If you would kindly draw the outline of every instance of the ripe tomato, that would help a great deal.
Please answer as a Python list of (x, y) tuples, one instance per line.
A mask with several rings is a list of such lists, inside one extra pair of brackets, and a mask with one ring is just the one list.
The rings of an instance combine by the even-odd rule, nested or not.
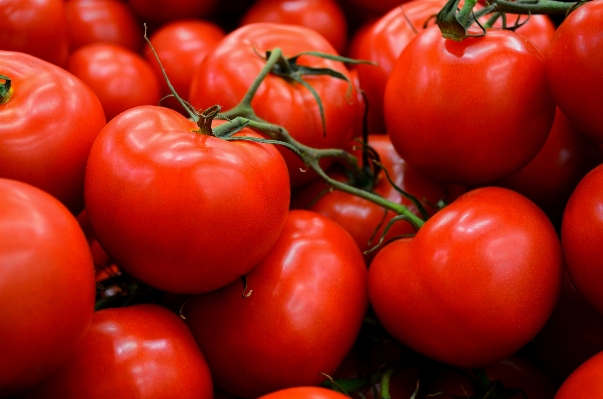
[[(556, 30), (556, 26), (548, 15), (542, 14), (535, 14), (528, 17), (524, 16), (520, 19), (521, 26), (516, 29), (515, 32), (523, 36), (536, 45), (543, 53), (547, 48)], [(507, 23), (514, 23), (517, 19), (517, 15), (507, 14)]]
[[(332, 54), (336, 53), (330, 43), (314, 30), (300, 26), (266, 23), (256, 23), (243, 26), (230, 33), (210, 52), (197, 69), (191, 84), (190, 101), (195, 108), (203, 110), (218, 103), (225, 111), (237, 105), (265, 64), (264, 53), (279, 46), (285, 56), (290, 57), (304, 51), (317, 51)], [(325, 130), (323, 126), (317, 101), (308, 88), (270, 73), (262, 83), (252, 101), (252, 105), (257, 115), (264, 120), (285, 127), (293, 137), (302, 143), (314, 148), (345, 148), (355, 133), (354, 124), (357, 120), (358, 102), (350, 95), (348, 82), (328, 76), (305, 76), (306, 80), (318, 94), (324, 107)], [(282, 147), (281, 152), (289, 167), (292, 186), (298, 186), (317, 178), (316, 174), (310, 171), (302, 172), (304, 165), (297, 155)], [(312, 67), (333, 69), (351, 79), (349, 72), (343, 63), (311, 56), (300, 56), (298, 64)], [(324, 168), (328, 167), (330, 159), (325, 159)]]
[(391, 73), (396, 60), (404, 48), (416, 34), (424, 28), (424, 24), (430, 20), (432, 25), (435, 21), (432, 17), (444, 6), (445, 0), (412, 0), (392, 9), (377, 20), (369, 23), (360, 28), (353, 36), (348, 53), (351, 58), (375, 61), (378, 65), (368, 65), (362, 64), (355, 66), (358, 71), (360, 86), (366, 94), (369, 103), (368, 114), (368, 127), (370, 133), (380, 133), (385, 131), (385, 125), (383, 109), (383, 98), (388, 77)]
[(0, 30), (0, 50), (7, 50), (26, 53), (57, 65), (63, 67), (67, 59), (69, 48), (66, 28), (64, 0), (1, 0), (0, 5), (0, 19), (2, 23)]
[(99, 42), (107, 42), (123, 46), (134, 52), (139, 52), (144, 44), (143, 25), (137, 18), (130, 7), (124, 2), (117, 0), (70, 0), (65, 2), (66, 23), (71, 52), (84, 45)]
[(266, 22), (290, 24), (304, 26), (313, 29), (318, 32), (328, 40), (339, 54), (343, 54), (346, 48), (348, 31), (346, 16), (340, 4), (335, 0), (260, 0), (254, 2), (243, 16), (240, 25), (246, 25), (251, 23)]
[(327, 388), (315, 387), (309, 386), (311, 387), (299, 387), (289, 388), (269, 393), (260, 397), (259, 399), (345, 399), (349, 397), (345, 395)]
[(562, 275), (562, 254), (557, 233), (546, 216), (535, 204), (511, 190), (494, 187), (485, 187), (465, 193), (426, 222), (414, 237), (395, 241), (381, 249), (369, 267), (369, 297), (376, 314), (385, 327), (396, 339), (428, 357), (460, 367), (479, 367), (497, 362), (511, 355), (533, 338), (542, 327), (553, 310), (559, 294)]
[(141, 105), (158, 105), (160, 98), (160, 83), (150, 65), (140, 55), (129, 50), (122, 46), (110, 43), (94, 43), (80, 47), (71, 54), (68, 61), (67, 70), (82, 80), (96, 93), (103, 106), (107, 119), (110, 120), (120, 113), (134, 107)]
[(600, 149), (595, 146), (593, 142), (573, 127), (570, 122), (561, 111), (557, 109), (553, 125), (544, 145), (535, 157), (525, 166), (517, 172), (497, 182), (500, 186), (509, 188), (526, 196), (542, 208), (552, 220), (556, 227), (560, 226), (562, 216), (568, 199), (576, 186), (585, 174), (603, 161), (603, 154)]
[(28, 184), (14, 180), (0, 178), (0, 304), (0, 390), (0, 397), (6, 397), (28, 388), (56, 369), (72, 355), (84, 337), (92, 319), (95, 295), (94, 269), (91, 256), (85, 236), (74, 216), (58, 200), (41, 190)]
[[(226, 33), (217, 25), (211, 22), (197, 19), (189, 19), (187, 20), (180, 20), (165, 24), (155, 31), (149, 38), (173, 87), (181, 98), (188, 99), (193, 74), (195, 70), (210, 50), (214, 48)], [(155, 56), (147, 43), (143, 52), (145, 58), (152, 68), (161, 86), (161, 97), (172, 94)], [(162, 101), (163, 105), (183, 113), (185, 112), (181, 104), (175, 98), (167, 98)]]
[[(118, 115), (100, 133), (91, 150), (85, 175), (85, 196), (87, 213), (98, 241), (116, 263), (127, 272), (151, 286), (171, 292), (196, 293), (212, 290), (227, 284), (248, 272), (264, 258), (278, 237), (284, 225), (290, 198), (289, 181), (286, 166), (278, 151), (272, 145), (242, 141), (228, 141), (199, 133), (197, 125), (180, 114), (167, 108), (154, 106), (140, 106)], [(245, 135), (254, 135), (248, 129)]]
[(585, 362), (572, 373), (563, 383), (555, 395), (555, 399), (593, 398), (598, 398), (603, 397), (603, 352), (599, 352)]
[[(292, 194), (292, 208), (305, 208), (322, 214), (336, 221), (352, 235), (360, 249), (364, 252), (371, 248), (378, 243), (388, 223), (395, 215), (393, 211), (386, 211), (378, 205), (354, 195), (335, 190), (329, 191), (326, 183), (321, 180), (302, 187)], [(393, 147), (388, 135), (380, 134), (369, 135), (368, 144), (379, 154), (381, 163), (388, 172), (392, 180), (398, 187), (419, 199), (430, 214), (436, 213), (435, 204), (442, 200), (450, 201), (457, 197), (463, 191), (463, 187), (450, 187), (425, 178), (401, 159)], [(412, 201), (404, 196), (391, 185), (382, 171), (372, 191), (393, 202), (404, 204), (417, 216), (421, 217), (420, 211)], [(414, 234), (415, 230), (412, 225), (406, 222), (400, 221), (392, 225), (385, 237), (384, 243), (399, 235)], [(344, 181), (346, 177), (342, 171), (336, 169), (328, 172), (331, 177)], [(373, 257), (374, 252), (364, 256), (368, 264)]]
[(121, 399), (137, 398), (154, 399), (209, 399), (213, 398), (211, 375), (204, 357), (183, 321), (167, 309), (156, 305), (142, 304), (128, 307), (106, 309), (95, 312), (89, 331), (75, 354), (54, 373), (18, 398), (23, 399), (50, 398), (75, 399), (85, 398), (96, 399), (104, 398)]
[(567, 269), (571, 280), (574, 286), (587, 302), (603, 315), (603, 296), (600, 286), (603, 276), (603, 247), (600, 243), (603, 239), (603, 173), (603, 165), (599, 165), (588, 173), (578, 184), (568, 201), (562, 220), (561, 233), (562, 246)]
[(384, 108), (387, 130), (396, 149), (406, 161), (434, 180), (469, 185), (486, 184), (514, 173), (529, 162), (542, 147), (553, 123), (555, 108), (544, 74), (544, 57), (535, 45), (516, 33), (505, 30), (490, 30), (485, 36), (468, 38), (460, 42), (444, 39), (438, 27), (433, 26), (419, 33), (402, 52), (387, 83), (384, 100)]
[(557, 105), (579, 130), (597, 142), (603, 143), (603, 95), (603, 76), (601, 72), (603, 65), (603, 39), (599, 33), (603, 24), (603, 0), (594, 0), (584, 3), (574, 11), (561, 23), (550, 42), (546, 52), (546, 74), (549, 86)]
[[(101, 103), (89, 87), (63, 69), (25, 53), (0, 51), (0, 75), (10, 77), (12, 94), (0, 102), (0, 177), (23, 181), (46, 191), (56, 197), (76, 215), (84, 209), (83, 192), (84, 173), (87, 157), (94, 140), (106, 122)], [(6, 83), (0, 78), (0, 84)]]
[(280, 237), (269, 253), (256, 268), (246, 275), (248, 297), (242, 298), (244, 287), (239, 280), (219, 290), (195, 296), (185, 304), (182, 312), (208, 363), (217, 386), (238, 396), (253, 398), (280, 389), (304, 385), (317, 385), (325, 379), (319, 372), (332, 374), (352, 347), (358, 333), (368, 305), (366, 286), (366, 268), (361, 253), (348, 233), (335, 222), (319, 214), (309, 211), (295, 210), (290, 212)]

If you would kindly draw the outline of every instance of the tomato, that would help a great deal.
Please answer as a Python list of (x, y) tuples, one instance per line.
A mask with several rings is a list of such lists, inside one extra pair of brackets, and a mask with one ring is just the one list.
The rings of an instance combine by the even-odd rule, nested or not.
[[(278, 237), (284, 225), (290, 198), (289, 181), (286, 166), (278, 151), (272, 145), (242, 141), (228, 141), (200, 133), (196, 124), (173, 110), (155, 106), (140, 106), (120, 114), (106, 125), (93, 145), (88, 161), (85, 178), (85, 197), (87, 214), (98, 241), (116, 263), (127, 272), (151, 286), (171, 292), (196, 293), (215, 289), (237, 279), (257, 265), (266, 255)], [(245, 135), (254, 135), (246, 129)]]
[(305, 26), (315, 30), (325, 37), (332, 45), (340, 55), (344, 53), (346, 47), (348, 32), (346, 16), (340, 4), (335, 0), (260, 0), (253, 3), (243, 16), (240, 25), (246, 25), (251, 23), (264, 22), (281, 23)]
[(557, 105), (577, 128), (586, 135), (599, 143), (603, 143), (603, 115), (600, 111), (603, 107), (603, 98), (600, 94), (603, 90), (603, 77), (601, 73), (603, 66), (603, 39), (600, 34), (600, 29), (603, 24), (603, 0), (594, 0), (585, 3), (570, 14), (559, 26), (550, 42), (546, 52), (546, 75), (550, 89)]
[(575, 129), (561, 111), (557, 109), (553, 125), (544, 145), (535, 157), (525, 166), (517, 172), (495, 183), (509, 188), (526, 196), (542, 208), (549, 216), (556, 226), (560, 226), (562, 216), (566, 203), (577, 184), (587, 172), (603, 161), (603, 153), (595, 146), (593, 142)]
[(218, 7), (218, 0), (127, 0), (127, 2), (134, 10), (140, 19), (144, 22), (160, 25), (176, 20), (190, 18), (203, 18), (208, 16)]
[(91, 323), (94, 307), (95, 291), (93, 263), (86, 239), (76, 219), (63, 204), (47, 193), (28, 184), (14, 180), (0, 178), (0, 271), (0, 354), (0, 397), (6, 397), (28, 388), (56, 369), (72, 355), (82, 340)]
[(132, 51), (139, 52), (142, 48), (144, 40), (143, 24), (137, 18), (130, 7), (124, 2), (117, 0), (69, 0), (65, 2), (66, 23), (71, 52), (84, 45), (99, 42), (107, 42), (117, 44), (127, 48)]
[(259, 399), (344, 399), (349, 397), (345, 395), (330, 389), (319, 387), (293, 387), (269, 393), (260, 397)]
[(65, 7), (63, 0), (1, 0), (0, 5), (0, 19), (2, 23), (0, 30), (0, 50), (7, 50), (26, 53), (57, 65), (63, 67), (67, 59), (69, 48), (66, 28)]
[(563, 383), (555, 395), (555, 399), (590, 398), (598, 398), (603, 397), (603, 352), (599, 352), (585, 362), (572, 373)]
[(480, 367), (500, 361), (514, 353), (535, 336), (545, 323), (552, 311), (559, 295), (563, 268), (560, 244), (555, 229), (544, 213), (535, 204), (511, 190), (494, 187), (486, 187), (467, 192), (428, 220), (414, 237), (392, 242), (378, 252), (369, 269), (369, 298), (378, 318), (393, 337), (422, 354), (442, 362), (461, 367)]
[[(0, 51), (0, 74), (10, 78), (12, 94), (0, 102), (0, 177), (23, 181), (46, 191), (56, 197), (76, 215), (84, 208), (83, 195), (84, 172), (87, 158), (93, 142), (106, 122), (101, 103), (89, 87), (64, 69), (24, 53)], [(0, 78), (0, 85), (6, 83)]]
[(62, 398), (66, 399), (83, 398), (97, 399), (104, 398), (122, 399), (131, 398), (157, 399), (182, 398), (209, 399), (213, 398), (211, 375), (204, 357), (183, 321), (170, 311), (157, 305), (141, 304), (127, 307), (102, 310), (95, 312), (90, 328), (77, 352), (55, 372), (33, 388), (25, 392), (20, 398)]
[(446, 4), (443, 0), (412, 0), (392, 9), (375, 21), (366, 24), (354, 34), (347, 54), (352, 58), (370, 60), (375, 62), (379, 65), (355, 65), (359, 75), (360, 86), (366, 94), (369, 103), (368, 114), (368, 126), (371, 133), (385, 132), (385, 125), (383, 109), (383, 98), (388, 77), (391, 73), (396, 60), (404, 48), (416, 35), (428, 21), (435, 22), (432, 17)]
[[(336, 221), (346, 229), (354, 238), (360, 249), (364, 252), (377, 245), (388, 223), (395, 215), (393, 211), (386, 211), (379, 205), (354, 195), (335, 190), (329, 191), (326, 183), (321, 180), (302, 187), (292, 194), (292, 208), (305, 208), (322, 214)], [(451, 201), (461, 193), (463, 187), (448, 187), (443, 184), (431, 181), (418, 173), (402, 160), (393, 147), (388, 135), (376, 134), (369, 136), (368, 144), (379, 154), (381, 163), (388, 172), (393, 182), (401, 189), (416, 197), (430, 214), (434, 214), (437, 210), (435, 204), (442, 200)], [(406, 205), (412, 212), (421, 217), (420, 211), (414, 203), (398, 191), (389, 183), (383, 170), (377, 179), (372, 191), (392, 202)], [(403, 221), (398, 221), (393, 224), (385, 236), (384, 242), (388, 242), (392, 238), (406, 234), (414, 234), (415, 230), (411, 224)], [(341, 180), (346, 180), (345, 174), (339, 170), (329, 171), (330, 176)], [(374, 255), (374, 253), (364, 255), (369, 264)]]
[(536, 359), (553, 375), (562, 381), (581, 364), (595, 354), (603, 350), (603, 317), (590, 306), (576, 291), (569, 278), (565, 272), (561, 295), (555, 309), (543, 328), (533, 340), (533, 346)]
[[(176, 21), (163, 25), (152, 34), (149, 38), (173, 87), (181, 98), (188, 99), (193, 73), (209, 51), (215, 47), (225, 34), (222, 28), (212, 22), (196, 19)], [(142, 53), (151, 66), (161, 85), (161, 96), (165, 97), (171, 93), (159, 64), (148, 43)], [(162, 104), (180, 112), (185, 113), (182, 106), (175, 98), (167, 98), (162, 101)]]
[(121, 46), (110, 43), (94, 43), (80, 47), (69, 56), (67, 70), (85, 82), (97, 95), (103, 106), (107, 119), (110, 120), (120, 113), (134, 107), (141, 105), (158, 105), (160, 98), (160, 83), (150, 65), (139, 55)]
[(576, 289), (590, 305), (603, 315), (603, 296), (600, 289), (600, 282), (603, 278), (603, 248), (600, 243), (603, 238), (603, 214), (601, 210), (603, 206), (603, 165), (599, 165), (588, 173), (578, 184), (568, 201), (562, 220), (561, 231), (561, 239), (566, 266), (571, 280)]
[(505, 30), (490, 30), (485, 36), (468, 38), (460, 42), (444, 39), (438, 27), (434, 26), (419, 33), (402, 52), (396, 63), (387, 83), (384, 100), (384, 109), (387, 130), (396, 149), (406, 161), (434, 180), (469, 185), (486, 184), (514, 173), (529, 162), (542, 147), (553, 123), (555, 108), (544, 74), (544, 57), (537, 47), (518, 34)]
[[(522, 16), (518, 23), (524, 23), (514, 31), (525, 37), (537, 46), (541, 51), (545, 51), (556, 30), (556, 26), (548, 15), (542, 14), (535, 14), (529, 16), (526, 22), (526, 16)], [(512, 14), (507, 14), (507, 24), (517, 22), (517, 16)]]
[(317, 385), (326, 378), (319, 373), (332, 374), (352, 347), (358, 333), (367, 308), (366, 269), (361, 253), (348, 233), (335, 222), (319, 214), (310, 211), (294, 210), (289, 213), (285, 226), (277, 242), (259, 265), (246, 275), (246, 289), (239, 280), (219, 290), (195, 296), (184, 305), (182, 312), (202, 351), (205, 355), (217, 386), (238, 396), (253, 398), (276, 390), (303, 385)]
[[(285, 56), (290, 57), (304, 51), (317, 51), (332, 54), (336, 53), (328, 41), (314, 30), (300, 26), (266, 23), (256, 23), (243, 26), (230, 33), (210, 52), (197, 69), (191, 84), (190, 101), (196, 109), (204, 109), (219, 103), (223, 111), (231, 109), (241, 101), (250, 86), (265, 64), (263, 57), (266, 51), (279, 47)], [(268, 122), (283, 126), (297, 141), (314, 148), (345, 148), (357, 130), (354, 125), (357, 120), (358, 104), (351, 95), (348, 82), (328, 76), (308, 76), (304, 78), (318, 94), (324, 107), (325, 126), (324, 130), (317, 100), (307, 88), (300, 84), (288, 81), (271, 73), (261, 84), (251, 103), (257, 115)], [(302, 172), (305, 166), (298, 156), (283, 148), (281, 152), (288, 165), (293, 188), (317, 178), (312, 171)], [(351, 80), (349, 72), (343, 63), (311, 56), (300, 56), (297, 64), (318, 68), (328, 68), (336, 70)], [(325, 159), (324, 168), (328, 167), (332, 159)]]

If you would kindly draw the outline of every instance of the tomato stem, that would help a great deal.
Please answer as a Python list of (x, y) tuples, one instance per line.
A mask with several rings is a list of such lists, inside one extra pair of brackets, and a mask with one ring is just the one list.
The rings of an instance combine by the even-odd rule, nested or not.
[(5, 103), (9, 100), (12, 94), (12, 82), (10, 78), (4, 75), (0, 75), (0, 80), (4, 80), (4, 82), (0, 83), (0, 104), (4, 104)]
[(390, 391), (389, 389), (391, 376), (392, 376), (394, 372), (394, 368), (388, 368), (383, 374), (381, 380), (381, 399), (391, 399)]

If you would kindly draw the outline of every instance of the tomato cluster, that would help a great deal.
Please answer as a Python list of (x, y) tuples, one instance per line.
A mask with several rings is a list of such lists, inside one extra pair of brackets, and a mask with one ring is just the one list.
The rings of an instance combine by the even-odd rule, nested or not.
[(506, 2), (437, 0), (235, 0), (226, 5), (215, 0), (0, 0), (0, 398), (203, 398), (458, 398), (557, 398), (603, 397), (603, 199), (603, 39), (603, 0), (574, 3), (551, 0)]

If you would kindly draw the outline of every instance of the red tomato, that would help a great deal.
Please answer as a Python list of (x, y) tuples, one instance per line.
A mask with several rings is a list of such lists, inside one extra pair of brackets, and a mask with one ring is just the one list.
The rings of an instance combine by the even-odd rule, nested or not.
[(440, 211), (423, 225), (414, 238), (395, 241), (380, 250), (369, 267), (369, 297), (376, 314), (385, 327), (396, 339), (428, 357), (460, 367), (478, 367), (495, 363), (511, 355), (533, 338), (542, 327), (553, 310), (559, 294), (562, 274), (562, 254), (557, 233), (544, 213), (535, 205), (524, 197), (510, 190), (494, 187), (487, 187), (468, 192)]
[[(204, 109), (219, 103), (225, 111), (237, 105), (265, 64), (263, 54), (279, 46), (285, 56), (290, 57), (304, 51), (318, 51), (335, 55), (335, 51), (328, 41), (314, 30), (300, 26), (266, 23), (256, 23), (243, 26), (226, 36), (214, 50), (208, 54), (196, 71), (191, 86), (190, 101), (195, 108)], [(314, 148), (343, 148), (348, 145), (356, 131), (354, 125), (357, 120), (358, 104), (350, 94), (348, 82), (328, 76), (305, 76), (307, 81), (319, 95), (323, 103), (326, 128), (324, 131), (317, 101), (310, 91), (301, 84), (288, 81), (271, 73), (261, 84), (252, 102), (256, 114), (262, 119), (285, 127), (293, 137), (302, 143)], [(281, 151), (289, 167), (292, 186), (298, 186), (317, 178), (316, 174), (310, 171), (300, 172), (305, 166), (298, 156), (283, 147)], [(319, 68), (331, 68), (352, 79), (344, 64), (330, 60), (311, 56), (303, 56), (298, 59), (298, 64)], [(325, 159), (324, 168), (328, 167), (330, 159)]]
[(517, 172), (497, 182), (496, 184), (516, 191), (526, 196), (542, 208), (549, 216), (556, 226), (560, 226), (561, 218), (568, 199), (581, 178), (603, 160), (603, 153), (595, 146), (593, 142), (575, 129), (558, 108), (553, 125), (545, 143), (536, 156), (525, 166)]
[(240, 25), (246, 25), (252, 23), (263, 22), (280, 23), (304, 26), (313, 29), (318, 32), (329, 41), (339, 54), (343, 54), (347, 43), (348, 30), (346, 16), (339, 3), (335, 0), (258, 0), (253, 3), (243, 16)]
[(141, 398), (148, 399), (209, 399), (213, 398), (211, 375), (204, 357), (183, 321), (170, 311), (157, 305), (144, 304), (127, 307), (102, 310), (95, 312), (89, 331), (75, 354), (54, 373), (23, 395), (22, 399), (48, 398), (77, 399), (83, 398), (96, 399), (106, 398), (119, 399)]
[(142, 48), (144, 40), (143, 24), (137, 18), (130, 7), (125, 3), (119, 0), (69, 0), (65, 2), (66, 22), (71, 52), (83, 45), (100, 42), (107, 42), (123, 46), (134, 52), (139, 52)]
[[(274, 146), (246, 141), (228, 141), (200, 133), (196, 124), (173, 110), (155, 106), (141, 106), (122, 113), (107, 124), (98, 136), (90, 153), (85, 179), (85, 196), (87, 213), (98, 241), (119, 266), (135, 277), (156, 288), (179, 293), (198, 293), (215, 289), (235, 280), (255, 267), (268, 252), (283, 228), (290, 200), (289, 181), (285, 163)], [(245, 135), (254, 135), (246, 129)]]
[(570, 375), (563, 383), (555, 395), (555, 399), (595, 398), (599, 398), (603, 397), (603, 352), (600, 352), (585, 362)]
[[(548, 15), (542, 14), (530, 15), (525, 23), (515, 30), (515, 32), (520, 34), (536, 45), (541, 51), (545, 51), (555, 32), (556, 26)], [(517, 16), (512, 14), (507, 14), (507, 22), (512, 24), (517, 20)], [(526, 20), (527, 16), (522, 16), (519, 22), (522, 23)]]
[(218, 0), (127, 0), (127, 3), (133, 8), (135, 12), (143, 22), (152, 23), (160, 25), (176, 20), (190, 18), (203, 18), (208, 16), (215, 10), (218, 5)]
[(2, 23), (0, 30), (0, 50), (7, 50), (26, 53), (57, 65), (63, 67), (67, 59), (69, 50), (65, 16), (64, 0), (1, 0), (0, 5), (0, 19)]
[(282, 233), (270, 252), (255, 269), (246, 275), (248, 297), (242, 298), (244, 287), (239, 280), (221, 289), (194, 297), (184, 305), (183, 314), (209, 364), (216, 385), (238, 396), (253, 398), (276, 390), (303, 385), (317, 385), (325, 379), (321, 373), (332, 374), (352, 347), (358, 333), (367, 308), (366, 269), (361, 253), (348, 233), (335, 222), (314, 212), (298, 210), (290, 212)]
[(603, 294), (600, 288), (600, 283), (603, 279), (603, 247), (601, 243), (603, 239), (603, 165), (599, 165), (588, 173), (578, 184), (568, 201), (562, 220), (561, 233), (562, 246), (567, 269), (571, 280), (576, 290), (603, 316)]
[[(176, 21), (165, 24), (153, 33), (149, 38), (173, 87), (181, 98), (188, 99), (192, 78), (195, 70), (210, 50), (214, 48), (226, 33), (217, 25), (209, 21), (188, 19)], [(155, 55), (147, 44), (144, 50), (143, 54), (155, 73), (161, 85), (161, 93), (162, 97), (172, 94), (169, 88)], [(182, 113), (185, 112), (181, 104), (174, 98), (168, 98), (162, 101), (162, 105), (167, 106)]]
[(418, 34), (402, 52), (387, 83), (384, 101), (384, 108), (387, 130), (396, 149), (406, 161), (434, 180), (462, 184), (473, 185), (489, 183), (512, 174), (528, 163), (542, 147), (553, 123), (555, 107), (544, 76), (544, 57), (537, 47), (518, 34), (505, 30), (490, 30), (485, 36), (468, 38), (460, 42), (444, 39), (438, 27), (434, 25)]
[(355, 33), (352, 39), (348, 53), (351, 58), (375, 61), (378, 65), (368, 65), (362, 64), (355, 66), (358, 71), (360, 86), (366, 94), (369, 103), (368, 116), (368, 122), (369, 132), (374, 133), (385, 132), (385, 125), (383, 107), (383, 98), (388, 77), (393, 69), (396, 60), (404, 48), (417, 33), (423, 29), (424, 24), (430, 21), (432, 25), (435, 21), (432, 17), (444, 6), (445, 0), (411, 0), (398, 7), (392, 7), (391, 11), (381, 17), (377, 20), (365, 25)]
[[(292, 194), (292, 208), (305, 208), (322, 214), (336, 221), (348, 231), (354, 238), (358, 246), (363, 252), (370, 249), (378, 243), (389, 221), (396, 215), (391, 211), (386, 211), (379, 205), (354, 195), (335, 190), (329, 191), (326, 183), (321, 180), (302, 187)], [(443, 184), (432, 181), (419, 174), (402, 160), (393, 147), (388, 135), (377, 134), (369, 136), (368, 144), (379, 154), (381, 163), (397, 186), (419, 199), (430, 214), (434, 214), (436, 210), (435, 205), (441, 200), (451, 201), (458, 196), (463, 189), (459, 187), (448, 187)], [(404, 196), (389, 183), (382, 171), (372, 191), (392, 202), (404, 204), (417, 216), (421, 217), (420, 211), (408, 198)], [(415, 230), (411, 224), (403, 221), (399, 221), (392, 225), (385, 237), (384, 243), (397, 236), (408, 234), (414, 234)], [(340, 180), (346, 180), (345, 174), (338, 170), (328, 172), (331, 176)], [(365, 256), (368, 264), (375, 254), (372, 253)]]
[(592, 0), (584, 3), (569, 15), (561, 24), (556, 31), (546, 51), (546, 76), (553, 96), (558, 106), (579, 130), (597, 142), (603, 143), (603, 95), (603, 75), (601, 71), (603, 67), (603, 39), (600, 34), (603, 23), (603, 0)]
[(544, 366), (556, 377), (562, 381), (581, 364), (595, 354), (603, 350), (603, 317), (590, 306), (584, 300), (576, 291), (566, 273), (563, 284), (560, 298), (551, 316), (543, 328), (533, 340), (533, 346), (538, 362)]
[[(56, 197), (76, 215), (84, 209), (83, 194), (84, 173), (87, 157), (93, 142), (106, 122), (101, 103), (89, 87), (63, 69), (24, 53), (0, 51), (0, 74), (11, 78), (11, 95), (0, 101), (0, 177), (23, 181), (46, 191)], [(0, 85), (6, 83), (0, 78)]]
[(349, 397), (345, 395), (327, 388), (317, 387), (297, 387), (289, 388), (277, 391), (262, 396), (258, 399), (345, 399)]
[(90, 87), (97, 95), (103, 106), (107, 119), (110, 120), (120, 113), (134, 107), (141, 105), (158, 105), (160, 98), (160, 84), (151, 67), (141, 56), (119, 45), (108, 43), (93, 43), (81, 47), (74, 51), (69, 57), (67, 69)]
[(28, 388), (52, 372), (73, 355), (84, 337), (92, 319), (95, 295), (94, 270), (92, 259), (85, 236), (74, 216), (58, 200), (39, 189), (22, 182), (0, 178), (0, 304), (0, 387), (0, 397), (6, 397)]

